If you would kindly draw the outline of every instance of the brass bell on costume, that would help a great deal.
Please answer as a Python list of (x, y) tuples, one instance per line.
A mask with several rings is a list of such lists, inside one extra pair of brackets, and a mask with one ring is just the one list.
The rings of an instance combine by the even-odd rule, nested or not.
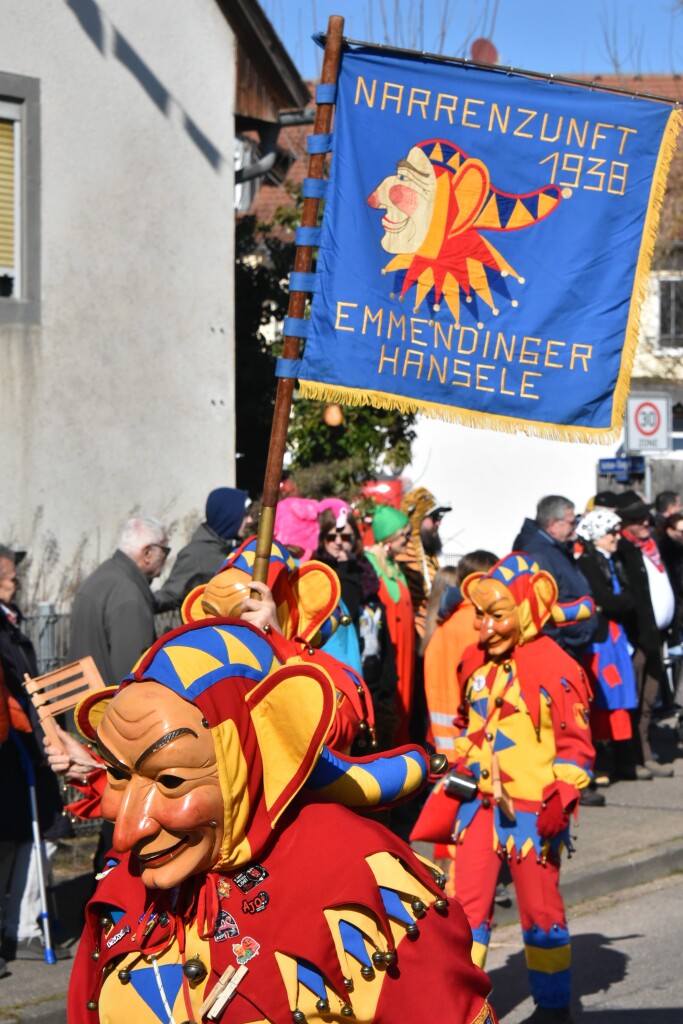
[(199, 958), (196, 957), (183, 964), (182, 969), (183, 974), (188, 981), (193, 982), (202, 980), (207, 975), (207, 970), (205, 966)]
[(439, 775), (443, 774), (448, 768), (448, 760), (446, 756), (442, 754), (435, 754), (430, 756), (429, 761), (430, 767), (430, 771), (432, 774)]

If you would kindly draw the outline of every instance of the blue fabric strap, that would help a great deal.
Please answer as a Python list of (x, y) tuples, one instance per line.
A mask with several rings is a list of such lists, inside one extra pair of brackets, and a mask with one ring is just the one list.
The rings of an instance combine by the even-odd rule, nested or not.
[(336, 99), (337, 87), (336, 83), (330, 83), (326, 84), (323, 83), (316, 85), (315, 98), (317, 104), (329, 104), (334, 103)]
[(302, 195), (306, 198), (312, 198), (325, 199), (327, 196), (329, 185), (328, 179), (307, 178), (304, 179), (302, 186)]
[(321, 237), (321, 228), (317, 227), (305, 227), (301, 226), (296, 228), (295, 237), (295, 244), (298, 246), (319, 246)]
[(299, 291), (313, 293), (317, 287), (317, 275), (313, 272), (300, 272), (292, 271), (289, 276), (289, 291)]
[(308, 154), (315, 154), (326, 153), (330, 151), (332, 147), (332, 133), (324, 133), (316, 135), (309, 135), (307, 138), (307, 150)]
[(308, 334), (310, 321), (298, 318), (288, 317), (284, 317), (283, 336), (288, 337), (307, 338)]
[(288, 359), (281, 357), (276, 360), (275, 376), (279, 378), (295, 379), (298, 377), (301, 365), (301, 360), (296, 359)]

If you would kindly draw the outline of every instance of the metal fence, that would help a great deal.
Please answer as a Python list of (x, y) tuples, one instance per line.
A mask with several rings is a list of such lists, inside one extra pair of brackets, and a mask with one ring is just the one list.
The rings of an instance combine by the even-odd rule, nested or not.
[[(36, 652), (39, 674), (44, 674), (59, 668), (68, 663), (71, 616), (67, 613), (57, 613), (54, 604), (44, 602), (38, 604), (36, 613), (25, 617), (22, 623), (22, 628), (32, 641)], [(156, 616), (155, 624), (158, 637), (181, 623), (179, 612), (167, 612)], [(99, 820), (72, 819), (74, 831), (79, 837), (97, 832), (100, 826)], [(77, 801), (83, 796), (78, 790), (66, 785), (63, 789), (63, 800), (65, 804)]]
[[(39, 674), (43, 674), (54, 670), (67, 663), (70, 637), (70, 614), (56, 612), (54, 604), (43, 602), (38, 604), (36, 613), (25, 617), (22, 623), (22, 628), (32, 641), (36, 652)], [(180, 625), (181, 619), (178, 611), (170, 611), (155, 616), (155, 628), (158, 636)]]

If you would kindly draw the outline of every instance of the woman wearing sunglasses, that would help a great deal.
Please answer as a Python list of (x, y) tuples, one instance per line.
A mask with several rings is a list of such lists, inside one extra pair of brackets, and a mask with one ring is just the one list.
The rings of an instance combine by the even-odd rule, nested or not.
[[(393, 744), (396, 723), (395, 698), (397, 676), (393, 646), (387, 625), (387, 613), (379, 596), (380, 580), (365, 554), (357, 522), (348, 509), (342, 509), (337, 516), (331, 509), (322, 513), (319, 541), (314, 557), (333, 568), (340, 580), (342, 601), (353, 625), (359, 643), (361, 667), (357, 669), (362, 675), (371, 693), (375, 715), (376, 739), (380, 750), (389, 749)], [(325, 649), (332, 653), (328, 646), (343, 632), (338, 629)]]

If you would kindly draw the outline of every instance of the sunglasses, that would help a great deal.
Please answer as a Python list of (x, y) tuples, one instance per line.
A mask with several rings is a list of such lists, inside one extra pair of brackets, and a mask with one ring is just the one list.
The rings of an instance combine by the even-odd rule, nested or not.
[(352, 533), (344, 533), (330, 532), (325, 535), (325, 541), (330, 542), (337, 541), (347, 543), (353, 543), (354, 538)]

